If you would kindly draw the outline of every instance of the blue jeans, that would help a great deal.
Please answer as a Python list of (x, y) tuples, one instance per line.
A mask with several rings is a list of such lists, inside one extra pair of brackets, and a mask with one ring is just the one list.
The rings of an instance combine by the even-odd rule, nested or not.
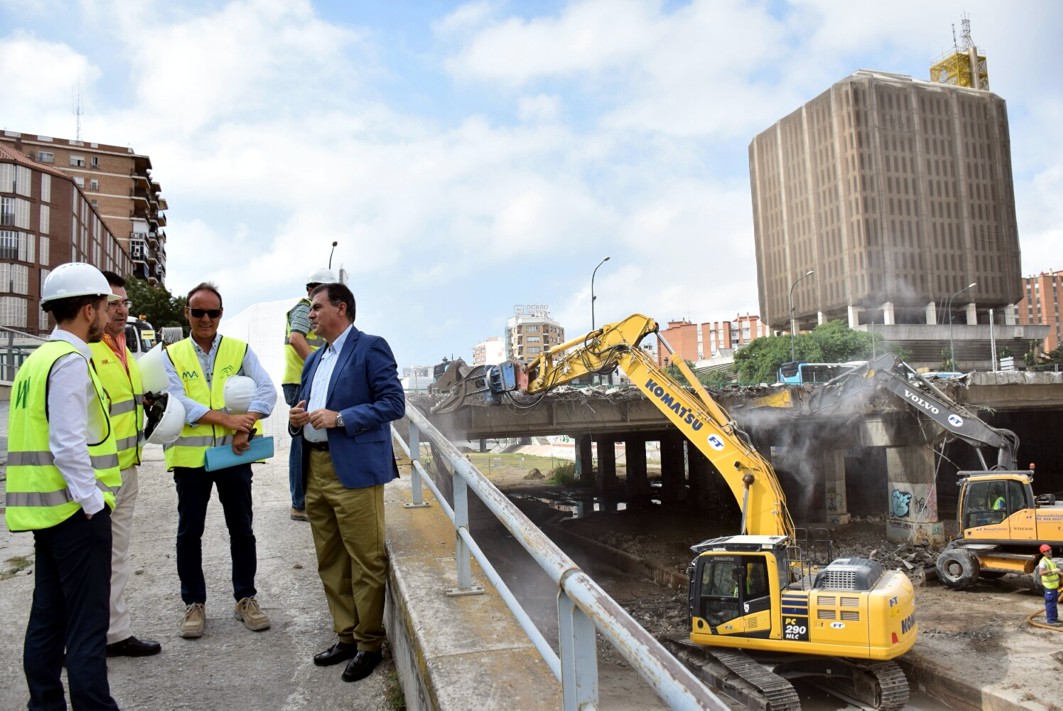
[(1046, 623), (1053, 623), (1058, 621), (1058, 609), (1057, 605), (1059, 589), (1044, 589), (1046, 617)]
[(175, 468), (173, 474), (178, 496), (178, 525), (176, 553), (182, 600), (187, 604), (206, 602), (206, 590), (202, 566), (202, 540), (208, 503), (211, 497), (212, 488), (216, 483), (230, 540), (233, 591), (236, 601), (256, 595), (254, 583), (257, 566), (256, 540), (253, 532), (252, 491), (252, 472), (250, 463), (209, 472), (202, 468)]
[(106, 658), (106, 637), (109, 621), (109, 590), (112, 537), (110, 510), (106, 506), (89, 520), (80, 509), (67, 519), (53, 527), (34, 531), (35, 544), (34, 589), (24, 645), (24, 669), (30, 694), (29, 709), (67, 709), (60, 672), (67, 667), (70, 702), (74, 708), (118, 709), (109, 691)]
[[(302, 447), (303, 436), (299, 435), (292, 437), (289, 460), (289, 485), (291, 497), (292, 509), (305, 510), (305, 484), (303, 476)], [(290, 408), (298, 403), (299, 384), (283, 384), (282, 387), (285, 400)]]

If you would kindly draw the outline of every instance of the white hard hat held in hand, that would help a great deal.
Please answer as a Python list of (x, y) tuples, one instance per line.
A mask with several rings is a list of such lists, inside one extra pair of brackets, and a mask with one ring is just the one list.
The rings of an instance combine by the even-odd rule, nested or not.
[(165, 445), (171, 444), (177, 440), (185, 423), (186, 411), (180, 400), (163, 393), (156, 398), (150, 408), (147, 409), (145, 434), (147, 443)]
[(167, 357), (163, 352), (162, 344), (157, 344), (140, 358), (137, 364), (140, 370), (143, 389), (144, 393), (161, 393), (166, 390), (168, 382), (163, 359)]
[(256, 389), (255, 382), (250, 377), (237, 375), (229, 378), (224, 385), (224, 407), (229, 414), (242, 414), (246, 413), (253, 399)]

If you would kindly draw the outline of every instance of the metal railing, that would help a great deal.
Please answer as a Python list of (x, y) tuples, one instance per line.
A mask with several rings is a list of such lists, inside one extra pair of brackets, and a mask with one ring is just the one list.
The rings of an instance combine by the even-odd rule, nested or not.
[(29, 334), (9, 328), (0, 326), (0, 381), (7, 382), (12, 382), (19, 367), (40, 344), (47, 341), (47, 338)]
[[(426, 484), (456, 530), (456, 563), (458, 588), (447, 593), (452, 595), (475, 594), (483, 589), (473, 584), (470, 558), (474, 558), (561, 685), (565, 711), (593, 709), (599, 706), (596, 631), (601, 633), (671, 709), (727, 709), (726, 705), (675, 658), (521, 512), (440, 433), (415, 406), (407, 402), (406, 417), (410, 426), (407, 442), (394, 430), (394, 437), (412, 463), (411, 487), (412, 499), (411, 508), (424, 507), (422, 486)], [(560, 655), (552, 648), (474, 540), (469, 529), (468, 493), (470, 489), (559, 588), (557, 610)], [(419, 460), (422, 434), (451, 468), (453, 481), (453, 509)]]

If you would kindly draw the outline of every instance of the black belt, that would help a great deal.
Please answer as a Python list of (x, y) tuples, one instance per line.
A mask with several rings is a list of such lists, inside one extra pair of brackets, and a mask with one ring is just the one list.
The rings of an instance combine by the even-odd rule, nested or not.
[(320, 442), (310, 441), (304, 439), (304, 446), (306, 446), (310, 449), (314, 451), (329, 451), (329, 446), (327, 441)]

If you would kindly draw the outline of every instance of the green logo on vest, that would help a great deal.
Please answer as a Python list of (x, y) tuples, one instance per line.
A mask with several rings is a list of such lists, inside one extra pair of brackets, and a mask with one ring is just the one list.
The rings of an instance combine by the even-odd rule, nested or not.
[(27, 378), (19, 383), (18, 389), (15, 400), (15, 409), (25, 409), (27, 404), (29, 388), (30, 388), (31, 378)]
[(187, 380), (198, 379), (198, 373), (195, 371), (182, 371), (182, 379)]
[(223, 376), (230, 376), (233, 372), (234, 368), (230, 364), (223, 367), (221, 372)]

